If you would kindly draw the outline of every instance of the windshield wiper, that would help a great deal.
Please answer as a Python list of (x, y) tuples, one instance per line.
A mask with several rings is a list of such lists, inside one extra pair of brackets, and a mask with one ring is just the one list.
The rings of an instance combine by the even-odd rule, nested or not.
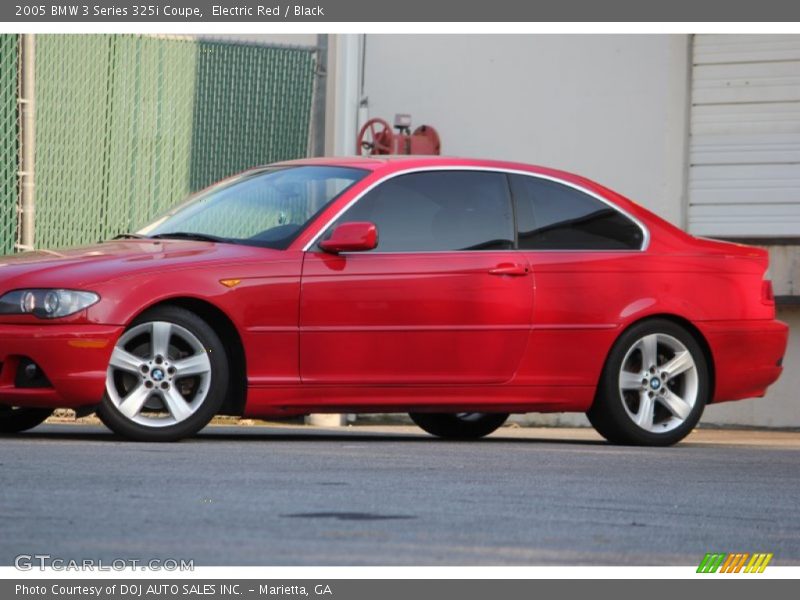
[(117, 240), (115, 239), (148, 239), (148, 237), (144, 235), (133, 233), (123, 233), (115, 236), (111, 239)]
[(222, 243), (234, 243), (231, 239), (200, 233), (178, 231), (176, 232), (163, 233), (150, 236), (150, 239), (181, 239)]

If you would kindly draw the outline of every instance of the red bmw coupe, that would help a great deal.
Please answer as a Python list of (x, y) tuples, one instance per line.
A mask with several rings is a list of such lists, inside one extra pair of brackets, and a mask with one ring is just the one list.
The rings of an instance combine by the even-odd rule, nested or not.
[(605, 439), (620, 444), (671, 445), (685, 437), (697, 423), (706, 404), (759, 396), (780, 376), (788, 328), (777, 321), (765, 250), (692, 237), (622, 196), (584, 178), (554, 170), (513, 163), (463, 159), (407, 157), (300, 160), (253, 169), (208, 188), (134, 233), (88, 247), (31, 252), (0, 258), (0, 431), (17, 432), (37, 426), (57, 407), (72, 407), (81, 415), (94, 411), (114, 432), (139, 441), (173, 441), (197, 433), (216, 414), (274, 418), (318, 412), (407, 412), (424, 431), (446, 438), (480, 438), (499, 428), (511, 413), (582, 411)]

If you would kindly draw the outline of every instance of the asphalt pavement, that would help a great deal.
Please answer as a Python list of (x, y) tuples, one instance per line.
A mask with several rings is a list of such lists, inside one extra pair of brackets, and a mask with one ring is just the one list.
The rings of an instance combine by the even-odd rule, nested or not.
[(800, 433), (700, 430), (674, 448), (654, 449), (609, 446), (590, 430), (504, 428), (480, 442), (439, 442), (412, 427), (358, 426), (338, 430), (293, 426), (211, 426), (194, 439), (174, 444), (146, 444), (121, 441), (99, 425), (47, 424), (27, 433), (0, 439), (0, 564), (10, 565), (18, 554), (46, 554), (67, 560), (168, 558), (194, 560), (196, 565), (484, 565), (608, 564), (694, 565), (708, 552), (773, 552), (773, 564), (800, 565)]

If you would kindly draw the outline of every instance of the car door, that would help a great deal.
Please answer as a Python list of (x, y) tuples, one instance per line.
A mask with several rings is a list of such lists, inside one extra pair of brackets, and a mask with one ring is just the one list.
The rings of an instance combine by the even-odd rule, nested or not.
[(594, 386), (611, 344), (617, 335), (621, 314), (652, 301), (641, 295), (641, 282), (648, 272), (641, 249), (645, 242), (645, 230), (637, 221), (599, 196), (566, 182), (533, 175), (511, 174), (509, 178), (514, 201), (519, 252), (525, 256), (535, 276), (537, 287), (531, 341), (518, 373), (518, 383), (546, 386)]
[(344, 222), (369, 221), (378, 227), (378, 246), (372, 251), (332, 255), (312, 246), (305, 255), (301, 287), (300, 326), (300, 370), (303, 383), (372, 384), (409, 384), (502, 383), (513, 377), (528, 341), (533, 301), (533, 279), (525, 257), (514, 250), (513, 212), (505, 174), (479, 171), (425, 171), (392, 176), (363, 196), (326, 231)]

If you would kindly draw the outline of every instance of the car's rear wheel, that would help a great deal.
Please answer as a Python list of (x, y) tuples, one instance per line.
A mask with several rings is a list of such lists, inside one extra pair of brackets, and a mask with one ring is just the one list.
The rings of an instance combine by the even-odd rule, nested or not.
[(98, 415), (107, 426), (118, 434), (140, 441), (173, 441), (193, 435), (205, 426), (218, 411), (224, 399), (229, 377), (229, 368), (224, 346), (215, 331), (202, 319), (193, 313), (180, 307), (164, 306), (149, 311), (138, 318), (122, 335), (114, 348), (107, 371), (106, 390)]
[(34, 428), (46, 420), (53, 412), (53, 408), (40, 408), (18, 407), (4, 405), (0, 405), (0, 433), (15, 433), (25, 431)]
[(710, 372), (704, 353), (695, 337), (684, 328), (674, 322), (662, 319), (652, 319), (635, 325), (621, 335), (609, 354), (597, 391), (595, 402), (587, 414), (591, 423), (600, 434), (612, 443), (635, 445), (664, 446), (675, 444), (689, 434), (699, 421), (710, 394)]
[(414, 423), (427, 432), (435, 436), (450, 439), (477, 439), (490, 434), (503, 425), (509, 416), (507, 413), (409, 413), (410, 417)]

